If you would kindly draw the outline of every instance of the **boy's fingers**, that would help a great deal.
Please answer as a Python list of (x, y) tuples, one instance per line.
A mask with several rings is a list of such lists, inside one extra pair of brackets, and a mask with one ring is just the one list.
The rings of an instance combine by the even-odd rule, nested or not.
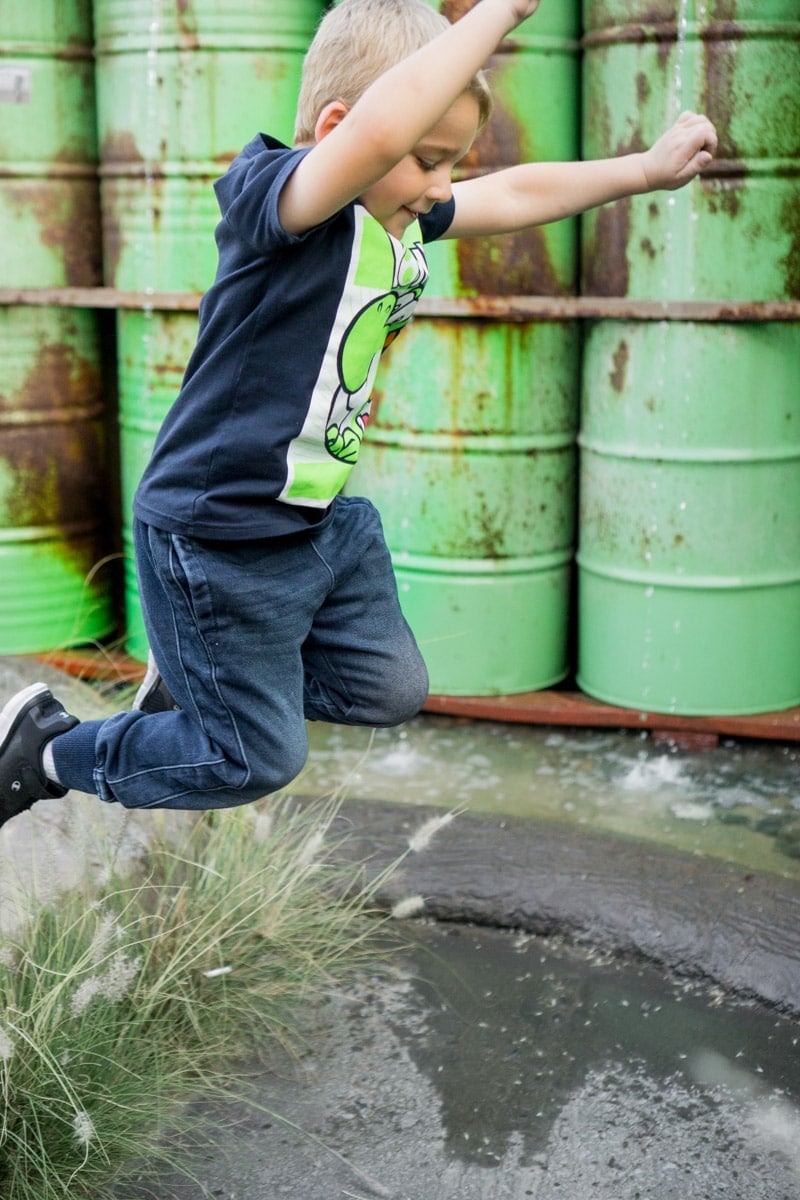
[(717, 135), (713, 124), (705, 117), (692, 114), (694, 119), (683, 123), (686, 131), (686, 136), (691, 138), (699, 150), (707, 151), (711, 156), (716, 149), (717, 145)]
[(701, 151), (693, 157), (687, 165), (686, 173), (690, 178), (704, 169), (712, 161), (712, 157), (707, 151)]
[(677, 178), (682, 182), (686, 182), (692, 178), (701, 171), (711, 162), (713, 157), (711, 153), (706, 150), (700, 150), (691, 157), (682, 171), (680, 171)]

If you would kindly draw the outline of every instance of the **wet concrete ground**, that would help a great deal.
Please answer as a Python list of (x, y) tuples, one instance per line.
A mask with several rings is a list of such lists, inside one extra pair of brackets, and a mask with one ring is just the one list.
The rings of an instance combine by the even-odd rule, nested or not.
[[(134, 1198), (212, 1195), (227, 1200), (312, 1200), (380, 1196), (403, 1200), (556, 1200), (707, 1200), (795, 1200), (800, 1193), (800, 1074), (796, 1017), (800, 1012), (800, 754), (794, 746), (731, 743), (703, 753), (676, 753), (630, 733), (507, 727), (424, 716), (401, 730), (378, 732), (312, 727), (312, 754), (297, 795), (342, 791), (352, 851), (375, 868), (406, 855), (385, 896), (386, 904), (411, 899), (448, 924), (406, 923), (413, 943), (399, 957), (396, 977), (360, 994), (340, 995), (322, 1015), (299, 1071), (285, 1063), (243, 1068), (242, 1095), (254, 1100), (210, 1113), (216, 1138), (197, 1147), (192, 1164), (200, 1182), (137, 1190)], [(3, 927), (16, 921), (19, 887), (36, 874), (41, 885), (102, 870), (108, 844), (119, 854), (138, 854), (156, 814), (124, 814), (91, 798), (71, 796), (67, 802), (44, 802), (0, 833)], [(79, 716), (115, 710), (117, 700), (21, 659), (0, 660), (0, 701), (36, 677), (44, 677)], [(456, 808), (460, 812), (409, 853), (409, 840)]]
[(552, 820), (582, 829), (634, 837), (653, 844), (742, 865), (748, 869), (800, 879), (800, 744), (726, 740), (717, 748), (691, 752), (655, 742), (650, 735), (627, 730), (559, 729), (425, 716), (398, 730), (369, 730), (321, 725), (309, 725), (312, 754), (300, 786), (310, 795), (344, 786), (348, 796), (395, 801), (408, 805), (431, 805), (506, 816)]

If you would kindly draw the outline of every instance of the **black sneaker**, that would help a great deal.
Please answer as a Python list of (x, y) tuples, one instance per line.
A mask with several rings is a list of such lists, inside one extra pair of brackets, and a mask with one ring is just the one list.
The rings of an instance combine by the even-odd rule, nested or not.
[(0, 714), (0, 825), (31, 806), (37, 800), (49, 797), (63, 797), (69, 790), (51, 781), (45, 776), (41, 761), (42, 749), (52, 738), (68, 731), (78, 724), (78, 719), (67, 713), (43, 683), (36, 683), (23, 690), (9, 700)]
[(136, 711), (140, 711), (146, 714), (154, 714), (169, 711), (180, 711), (180, 706), (175, 701), (163, 680), (152, 653), (149, 653), (146, 673), (143, 681), (135, 696), (132, 707)]

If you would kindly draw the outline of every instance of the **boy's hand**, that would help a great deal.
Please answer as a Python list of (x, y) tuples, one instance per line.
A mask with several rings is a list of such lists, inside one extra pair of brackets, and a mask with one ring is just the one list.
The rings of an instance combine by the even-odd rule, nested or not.
[(515, 18), (515, 24), (518, 24), (534, 14), (539, 6), (540, 0), (511, 0), (511, 8)]
[(682, 113), (673, 126), (662, 135), (642, 157), (642, 166), (649, 190), (676, 190), (688, 182), (711, 161), (717, 145), (717, 135), (714, 126), (707, 117), (690, 111)]
[(510, 29), (514, 28), (536, 12), (539, 6), (540, 0), (476, 0), (476, 3), (489, 4), (487, 3), (497, 4), (508, 11), (510, 18)]

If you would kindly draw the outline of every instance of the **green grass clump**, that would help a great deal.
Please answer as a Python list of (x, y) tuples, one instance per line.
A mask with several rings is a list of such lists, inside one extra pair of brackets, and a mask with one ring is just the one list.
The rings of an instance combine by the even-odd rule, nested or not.
[(73, 891), (37, 908), (15, 938), (0, 948), (0, 1195), (6, 1200), (101, 1200), (133, 1168), (141, 1181), (142, 1165), (175, 1167), (164, 1131), (175, 1128), (181, 1102), (225, 1086), (238, 1055), (259, 1046), (294, 1045), (299, 1007), (323, 996), (335, 982), (376, 965), (380, 958), (375, 936), (383, 923), (373, 919), (372, 900), (376, 886), (352, 887), (353, 868), (331, 865), (326, 848), (336, 805), (316, 804), (302, 810), (287, 802), (202, 816), (180, 844), (164, 839), (151, 845), (140, 877), (112, 878), (96, 896)]

